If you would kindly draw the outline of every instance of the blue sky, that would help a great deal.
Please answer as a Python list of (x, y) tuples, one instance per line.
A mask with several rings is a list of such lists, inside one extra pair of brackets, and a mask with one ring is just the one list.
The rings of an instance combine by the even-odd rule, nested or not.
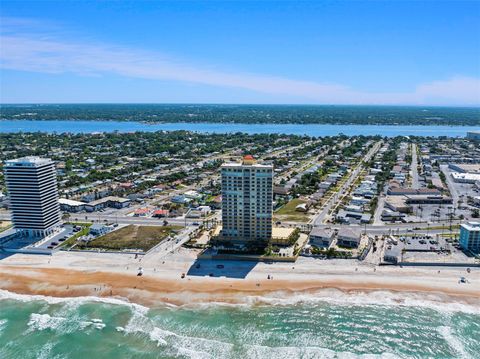
[(388, 1), (246, 2), (242, 1), (176, 2), (150, 1), (146, 2), (106, 1), (2, 1), (0, 31), (0, 103), (60, 102), (254, 103), (375, 104), (452, 105), (480, 105), (480, 1), (413, 1)]

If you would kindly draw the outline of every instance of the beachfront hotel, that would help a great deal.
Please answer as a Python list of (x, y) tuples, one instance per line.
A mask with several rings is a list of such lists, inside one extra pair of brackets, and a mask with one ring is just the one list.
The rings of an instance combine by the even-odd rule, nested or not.
[(6, 161), (4, 165), (4, 171), (6, 183), (10, 201), (10, 208), (12, 215), (12, 221), (16, 231), (30, 237), (44, 237), (54, 232), (60, 225), (60, 213), (56, 174), (55, 166), (53, 160), (36, 157), (24, 157), (18, 159)]
[(463, 249), (471, 251), (475, 253), (480, 253), (480, 222), (470, 222), (461, 225), (460, 230), (460, 236), (459, 241), (460, 245)]
[(243, 159), (242, 163), (229, 163), (221, 165), (222, 191), (222, 239), (243, 242), (267, 242), (272, 236), (272, 214), (273, 210), (272, 206), (273, 194), (273, 166), (257, 164), (255, 160), (251, 155), (247, 155)]

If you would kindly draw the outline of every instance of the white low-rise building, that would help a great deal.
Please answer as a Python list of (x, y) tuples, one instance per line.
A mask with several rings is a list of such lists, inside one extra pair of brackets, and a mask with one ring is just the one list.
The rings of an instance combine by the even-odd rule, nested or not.
[(456, 182), (461, 183), (469, 183), (474, 184), (478, 181), (480, 181), (480, 173), (469, 173), (451, 172), (452, 179)]
[(67, 212), (75, 212), (73, 213), (79, 212), (85, 210), (85, 203), (83, 202), (68, 199), (64, 198), (59, 198), (60, 209)]

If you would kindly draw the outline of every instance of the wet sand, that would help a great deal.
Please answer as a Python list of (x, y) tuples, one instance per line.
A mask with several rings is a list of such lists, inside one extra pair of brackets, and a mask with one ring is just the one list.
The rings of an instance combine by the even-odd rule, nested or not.
[[(22, 294), (62, 297), (96, 296), (101, 297), (120, 297), (139, 304), (150, 306), (161, 303), (170, 303), (178, 305), (209, 302), (242, 303), (249, 297), (273, 294), (287, 298), (292, 295), (311, 294), (323, 289), (336, 289), (349, 293), (377, 291), (407, 292), (445, 295), (449, 300), (466, 302), (480, 306), (480, 270), (474, 268), (468, 276), (464, 268), (419, 268), (375, 267), (352, 261), (320, 261), (304, 258), (294, 264), (278, 263), (270, 264), (226, 263), (226, 267), (232, 266), (231, 271), (220, 271), (214, 273), (214, 277), (198, 274), (188, 275), (195, 262), (195, 253), (184, 250), (167, 260), (145, 257), (141, 262), (132, 256), (124, 255), (73, 253), (60, 252), (51, 257), (15, 255), (0, 261), (0, 289)], [(237, 271), (248, 268), (245, 278), (233, 278), (228, 275)], [(464, 275), (470, 280), (467, 284), (459, 283), (459, 278)], [(144, 268), (144, 276), (137, 276), (138, 265)], [(181, 278), (182, 273), (186, 274), (185, 278)]]

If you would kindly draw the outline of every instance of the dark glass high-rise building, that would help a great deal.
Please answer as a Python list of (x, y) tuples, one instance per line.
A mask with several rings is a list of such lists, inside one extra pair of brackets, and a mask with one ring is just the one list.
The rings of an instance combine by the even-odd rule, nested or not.
[(45, 159), (37, 157), (25, 157), (17, 159), (6, 161), (4, 167), (5, 179), (10, 201), (10, 208), (12, 215), (12, 221), (16, 230), (32, 237), (44, 237), (54, 232), (57, 227), (61, 224), (56, 173), (54, 162), (49, 159)]

